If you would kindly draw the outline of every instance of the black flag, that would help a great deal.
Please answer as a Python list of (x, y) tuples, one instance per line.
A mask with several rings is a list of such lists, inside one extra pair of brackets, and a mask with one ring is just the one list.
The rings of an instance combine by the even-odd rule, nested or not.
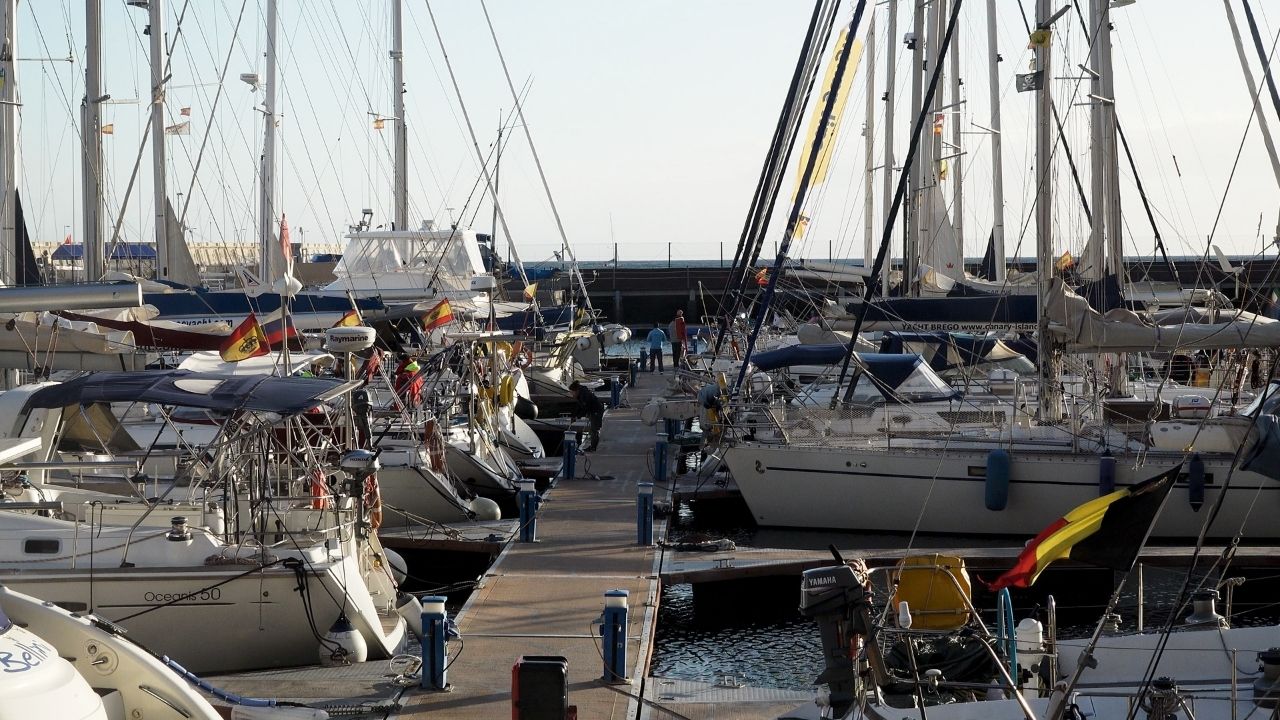
[(1016, 79), (1015, 86), (1017, 92), (1039, 91), (1043, 88), (1043, 71), (1037, 71), (1032, 73), (1022, 74), (1016, 74), (1015, 79)]

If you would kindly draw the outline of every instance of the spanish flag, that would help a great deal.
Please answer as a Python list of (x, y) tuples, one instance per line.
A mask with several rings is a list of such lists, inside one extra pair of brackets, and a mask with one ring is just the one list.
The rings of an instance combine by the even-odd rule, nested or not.
[(451, 306), (447, 299), (443, 299), (436, 305), (423, 317), (422, 322), (424, 329), (428, 331), (447, 325), (453, 321), (453, 316)]
[(1008, 587), (1028, 588), (1051, 562), (1067, 558), (1120, 571), (1128, 571), (1134, 563), (1169, 492), (1182, 470), (1179, 465), (1154, 478), (1097, 498), (1077, 507), (1053, 523), (1028, 543), (1017, 559), (1013, 568), (988, 585), (993, 592)]
[(269, 353), (269, 345), (267, 337), (255, 315), (251, 313), (226, 339), (220, 349), (221, 359), (226, 362), (238, 362), (246, 359), (265, 355)]
[(1075, 260), (1069, 251), (1064, 251), (1063, 255), (1054, 263), (1055, 269), (1059, 271), (1065, 271), (1075, 264)]
[(354, 308), (345, 313), (332, 327), (334, 328), (343, 327), (354, 327), (362, 325), (363, 321), (358, 310)]
[(533, 302), (536, 295), (538, 285), (536, 282), (528, 285), (524, 288), (523, 293), (524, 300), (527, 302)]

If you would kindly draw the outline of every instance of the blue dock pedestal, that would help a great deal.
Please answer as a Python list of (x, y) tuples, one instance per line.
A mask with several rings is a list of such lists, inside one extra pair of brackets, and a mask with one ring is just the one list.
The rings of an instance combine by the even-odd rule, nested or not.
[(645, 546), (653, 545), (653, 532), (654, 510), (653, 492), (654, 484), (650, 482), (639, 482), (638, 486), (637, 505), (637, 544)]
[(630, 387), (636, 386), (639, 367), (635, 361), (629, 361), (629, 383)]
[(576, 431), (565, 431), (562, 448), (562, 462), (561, 479), (572, 479), (576, 473), (576, 458), (578, 450), (577, 436)]
[(621, 398), (622, 384), (619, 378), (615, 376), (610, 378), (610, 407), (616, 409), (621, 406)]
[(629, 592), (623, 588), (606, 591), (604, 600), (605, 604), (601, 631), (602, 637), (604, 667), (603, 682), (618, 684), (629, 683), (626, 673), (626, 655), (628, 616), (628, 602)]
[(655, 482), (659, 484), (666, 484), (668, 475), (668, 441), (665, 435), (659, 434), (655, 443), (654, 454), (654, 464)]
[(441, 692), (450, 689), (446, 679), (447, 655), (446, 647), (447, 621), (447, 612), (445, 608), (446, 598), (442, 596), (427, 596), (422, 599), (422, 609), (421, 618), (423, 631), (422, 644), (422, 667), (420, 685), (422, 689)]
[(529, 479), (523, 479), (518, 482), (517, 504), (519, 511), (520, 530), (519, 534), (520, 542), (537, 542), (536, 521), (538, 507), (541, 499), (536, 492), (534, 480)]

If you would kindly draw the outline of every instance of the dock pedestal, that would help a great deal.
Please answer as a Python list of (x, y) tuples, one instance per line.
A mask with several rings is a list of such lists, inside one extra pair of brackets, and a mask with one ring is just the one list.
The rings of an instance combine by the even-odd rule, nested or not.
[(654, 483), (641, 481), (638, 485), (637, 506), (637, 545), (649, 546), (653, 544), (653, 531), (654, 509), (653, 493)]
[(537, 541), (536, 523), (537, 511), (540, 500), (535, 488), (535, 481), (528, 479), (523, 479), (518, 482), (517, 502), (519, 510), (520, 529), (519, 534), (520, 542), (531, 543)]
[(621, 684), (629, 683), (626, 673), (626, 655), (628, 616), (628, 605), (629, 591), (622, 589), (615, 589), (606, 592), (602, 629), (602, 638), (604, 667), (603, 682)]
[(445, 608), (446, 597), (440, 596), (427, 596), (422, 599), (423, 611), (421, 615), (423, 633), (422, 642), (422, 657), (421, 688), (440, 692), (449, 690), (446, 678), (447, 657), (446, 646), (446, 628), (447, 612)]

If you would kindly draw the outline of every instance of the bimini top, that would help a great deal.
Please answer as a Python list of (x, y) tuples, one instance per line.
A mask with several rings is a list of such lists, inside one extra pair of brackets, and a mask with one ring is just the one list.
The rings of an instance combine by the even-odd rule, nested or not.
[[(996, 337), (963, 333), (929, 332), (924, 333), (902, 332), (886, 332), (881, 340), (880, 353), (917, 353), (926, 359), (933, 370), (940, 372), (987, 363), (1005, 363), (1021, 374), (1034, 373), (1034, 365), (1021, 354)], [(1018, 359), (1026, 361), (1021, 363), (1010, 362)]]
[(28, 408), (54, 408), (105, 402), (136, 402), (224, 411), (246, 410), (272, 412), (287, 416), (303, 412), (339, 394), (346, 384), (340, 380), (320, 378), (280, 377), (259, 375), (233, 376), (166, 370), (130, 372), (99, 372), (38, 390), (30, 396)]
[[(851, 363), (850, 369), (854, 384), (854, 399), (858, 402), (886, 402), (890, 403), (917, 402), (954, 399), (959, 394), (934, 372), (919, 354), (856, 353), (858, 363)], [(795, 345), (752, 356), (752, 363), (762, 370), (770, 370), (795, 365), (831, 365), (841, 361), (847, 351), (847, 345), (838, 344)]]

